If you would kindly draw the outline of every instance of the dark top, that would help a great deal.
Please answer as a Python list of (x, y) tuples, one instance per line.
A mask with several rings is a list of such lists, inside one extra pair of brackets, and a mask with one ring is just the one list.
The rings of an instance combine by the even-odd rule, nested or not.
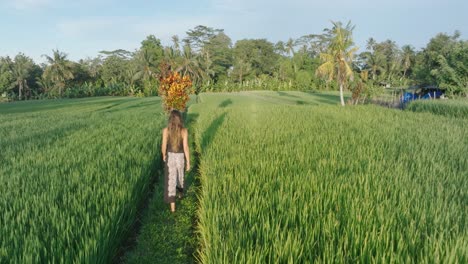
[(170, 143), (171, 135), (169, 135), (168, 138), (167, 146), (167, 150), (168, 152), (177, 153), (184, 153), (183, 144), (183, 139), (182, 135), (180, 135), (179, 144), (176, 149), (172, 149), (172, 147)]

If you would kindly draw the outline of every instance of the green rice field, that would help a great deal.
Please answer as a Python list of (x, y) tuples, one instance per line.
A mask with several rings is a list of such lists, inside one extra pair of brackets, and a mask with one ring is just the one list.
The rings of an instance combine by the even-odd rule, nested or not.
[(197, 142), (202, 154), (200, 166), (202, 187), (199, 210), (201, 245), (199, 252), (202, 263), (274, 263), (313, 262), (350, 263), (360, 262), (405, 263), (463, 263), (468, 261), (468, 230), (466, 224), (468, 208), (468, 121), (464, 119), (448, 119), (442, 116), (415, 113), (372, 106), (362, 106), (342, 108), (334, 105), (324, 105), (323, 95), (259, 93), (257, 94), (200, 95), (201, 104), (192, 106), (191, 111), (199, 113)]
[(411, 102), (406, 109), (415, 112), (429, 112), (435, 114), (442, 115), (450, 117), (463, 118), (468, 118), (468, 99), (460, 99), (456, 100), (418, 100)]
[(158, 148), (161, 129), (165, 121), (159, 98), (142, 99), (124, 98), (95, 98), (89, 99), (27, 102), (0, 104), (0, 209), (0, 263), (105, 263), (115, 255), (119, 245), (126, 234), (126, 229), (134, 220), (137, 208), (149, 186), (152, 174), (157, 169), (160, 159)]
[[(129, 263), (423, 263), (468, 263), (468, 232), (467, 223), (468, 199), (468, 118), (458, 115), (435, 114), (431, 111), (404, 111), (369, 105), (340, 107), (337, 93), (256, 91), (252, 92), (201, 94), (192, 101), (187, 114), (194, 155), (194, 170), (190, 175), (189, 197), (178, 205), (176, 216), (162, 202), (160, 180), (150, 187), (161, 172), (160, 133), (167, 120), (157, 97), (139, 99), (119, 97), (7, 103), (0, 105), (0, 263), (113, 263), (137, 216), (141, 203), (155, 189), (134, 247), (127, 251)], [(197, 251), (189, 257), (181, 255), (194, 245)], [(167, 253), (172, 247), (175, 251), (173, 260)]]

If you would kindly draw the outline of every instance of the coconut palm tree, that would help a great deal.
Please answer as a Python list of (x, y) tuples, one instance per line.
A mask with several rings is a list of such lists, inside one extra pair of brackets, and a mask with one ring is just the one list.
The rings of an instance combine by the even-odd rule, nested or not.
[(140, 79), (144, 81), (148, 81), (151, 77), (156, 77), (158, 65), (158, 61), (155, 56), (155, 55), (151, 53), (152, 52), (146, 49), (141, 49), (136, 56), (138, 69), (134, 77), (135, 80)]
[(200, 61), (198, 58), (193, 52), (190, 45), (186, 44), (183, 49), (182, 56), (182, 58), (177, 66), (175, 71), (183, 73), (183, 75), (189, 75), (195, 84), (196, 82), (197, 84), (198, 80), (202, 78), (202, 72), (200, 64), (199, 65)]
[(282, 41), (278, 41), (275, 45), (275, 51), (278, 53), (283, 56), (286, 54), (286, 50), (285, 43)]
[(365, 65), (365, 69), (369, 70), (372, 76), (372, 80), (375, 81), (377, 76), (379, 72), (382, 72), (386, 69), (384, 68), (385, 62), (385, 57), (380, 52), (376, 51), (372, 52), (367, 51), (362, 53), (359, 55), (363, 58)]
[(406, 45), (402, 47), (402, 53), (403, 59), (402, 57), (403, 63), (402, 61), (403, 66), (403, 70), (404, 70), (402, 78), (404, 79), (406, 76), (407, 71), (409, 70), (413, 63), (415, 55), (415, 52), (413, 48), (409, 45)]
[(295, 52), (294, 48), (295, 46), (295, 41), (291, 38), (289, 38), (288, 41), (287, 41), (285, 46), (287, 53), (291, 55), (292, 56), (294, 56)]
[(175, 36), (172, 36), (172, 40), (173, 44), (172, 48), (173, 48), (175, 55), (177, 55), (177, 57), (180, 53), (180, 41), (178, 36), (177, 35), (173, 35)]
[(332, 29), (328, 31), (330, 34), (328, 49), (328, 51), (320, 54), (320, 58), (323, 64), (319, 66), (316, 72), (318, 76), (326, 77), (330, 80), (336, 78), (340, 88), (340, 97), (341, 105), (344, 106), (343, 90), (348, 80), (353, 78), (353, 73), (351, 66), (354, 54), (358, 48), (353, 46), (354, 44), (352, 38), (352, 31), (354, 28), (349, 21), (345, 28), (343, 28), (342, 23), (332, 21), (333, 25)]
[(202, 48), (200, 54), (197, 56), (198, 64), (200, 68), (200, 75), (202, 83), (206, 83), (211, 81), (215, 75), (215, 71), (213, 69), (213, 60), (211, 59), (211, 55), (209, 51), (204, 48)]
[(371, 39), (370, 37), (367, 41), (366, 49), (372, 52), (375, 50), (375, 45), (377, 44), (376, 40), (371, 37)]
[(52, 57), (46, 55), (42, 55), (46, 58), (48, 65), (43, 73), (50, 78), (54, 84), (59, 90), (59, 95), (62, 96), (62, 93), (65, 88), (65, 84), (67, 80), (70, 80), (74, 78), (73, 70), (73, 63), (67, 59), (67, 54), (59, 51), (60, 50), (53, 50), (53, 54)]
[(36, 82), (38, 86), (42, 89), (42, 91), (46, 92), (50, 91), (53, 87), (53, 84), (49, 77), (43, 74), (42, 76), (36, 78)]
[(11, 64), (11, 73), (14, 81), (13, 85), (18, 87), (19, 95), (19, 100), (21, 100), (23, 96), (23, 92), (24, 90), (29, 88), (27, 81), (28, 78), (33, 67), (34, 63), (30, 58), (25, 56), (25, 55), (21, 53), (16, 56), (15, 55), (14, 63)]
[(291, 56), (294, 70), (294, 72), (297, 72), (297, 68), (296, 64), (294, 60), (295, 52), (294, 48), (296, 44), (294, 40), (291, 38), (290, 37), (286, 43), (285, 47), (287, 52)]

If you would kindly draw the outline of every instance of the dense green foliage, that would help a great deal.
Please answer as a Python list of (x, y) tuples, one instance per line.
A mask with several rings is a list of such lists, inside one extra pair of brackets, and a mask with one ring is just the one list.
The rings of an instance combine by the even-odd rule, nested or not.
[(261, 92), (256, 93), (200, 95), (200, 104), (191, 107), (190, 111), (199, 115), (196, 130), (196, 142), (201, 154), (200, 164), (201, 182), (199, 224), (202, 246), (199, 253), (202, 263), (243, 263), (332, 262), (463, 263), (468, 261), (467, 195), (468, 185), (468, 135), (466, 119), (448, 119), (442, 116), (416, 114), (412, 112), (387, 109), (374, 106), (360, 106), (344, 109), (334, 106), (313, 106), (325, 103), (337, 104), (337, 98), (318, 94)]
[[(341, 85), (343, 89), (350, 90), (356, 94), (365, 93), (364, 98), (372, 96), (376, 90), (375, 86), (405, 87), (411, 85), (428, 85), (439, 86), (447, 91), (450, 96), (468, 96), (467, 66), (468, 60), (468, 45), (466, 40), (460, 39), (460, 32), (455, 32), (453, 36), (442, 33), (431, 39), (425, 48), (419, 51), (408, 45), (398, 46), (392, 39), (379, 42), (372, 38), (368, 40), (367, 47), (361, 47), (362, 52), (353, 58), (350, 54), (356, 51), (351, 48), (353, 28), (349, 22), (346, 27), (341, 27), (344, 36), (341, 47), (346, 63), (346, 78), (353, 77), (358, 84), (342, 82), (334, 73), (335, 78), (329, 79), (330, 74), (319, 74), (318, 68), (322, 62), (331, 61), (331, 57), (337, 58), (337, 26), (341, 22), (334, 22), (332, 28), (326, 29), (320, 34), (315, 33), (284, 41), (273, 43), (265, 39), (241, 39), (233, 43), (230, 37), (222, 30), (204, 26), (198, 26), (186, 32), (186, 37), (181, 39), (176, 35), (172, 37), (173, 45), (163, 46), (157, 36), (151, 35), (141, 42), (141, 47), (133, 52), (120, 49), (112, 51), (101, 51), (97, 57), (82, 59), (77, 62), (70, 61), (65, 53), (54, 50), (52, 56), (45, 55), (46, 63), (38, 65), (25, 55), (20, 53), (14, 58), (0, 56), (0, 96), (4, 96), (11, 100), (66, 97), (73, 98), (108, 95), (129, 95), (148, 96), (158, 94), (158, 75), (162, 64), (170, 65), (172, 69), (190, 77), (197, 92), (217, 91), (270, 90), (337, 90)], [(359, 101), (356, 95), (353, 102)]]
[(468, 97), (468, 75), (467, 71), (468, 63), (468, 41), (460, 40), (460, 32), (455, 32), (452, 36), (445, 34), (439, 34), (435, 37), (431, 39), (426, 48), (418, 54), (415, 69), (415, 77), (420, 83), (429, 84), (437, 84), (446, 89), (451, 94), (461, 94)]
[(137, 207), (141, 202), (148, 190), (148, 186), (160, 163), (159, 143), (161, 130), (165, 120), (159, 98), (136, 99), (132, 98), (96, 98), (90, 99), (26, 102), (20, 102), (0, 105), (0, 209), (0, 263), (76, 263), (108, 263), (115, 254), (127, 231), (128, 226), (134, 221)]
[(420, 100), (414, 101), (409, 104), (406, 109), (411, 111), (418, 112), (430, 112), (435, 114), (448, 116), (452, 117), (463, 118), (468, 118), (468, 100), (459, 99), (461, 100)]

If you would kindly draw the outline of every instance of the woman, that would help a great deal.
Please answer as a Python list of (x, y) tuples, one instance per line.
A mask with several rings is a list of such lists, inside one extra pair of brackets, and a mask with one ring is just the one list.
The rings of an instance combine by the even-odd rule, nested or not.
[(190, 164), (188, 140), (188, 132), (186, 128), (184, 128), (181, 113), (176, 110), (172, 110), (169, 117), (168, 126), (163, 129), (162, 144), (161, 148), (163, 159), (165, 163), (165, 174), (164, 197), (165, 202), (170, 204), (171, 212), (175, 212), (175, 200), (177, 189), (179, 192), (179, 199), (182, 195), (184, 190), (184, 162), (186, 165), (186, 171), (190, 170)]

